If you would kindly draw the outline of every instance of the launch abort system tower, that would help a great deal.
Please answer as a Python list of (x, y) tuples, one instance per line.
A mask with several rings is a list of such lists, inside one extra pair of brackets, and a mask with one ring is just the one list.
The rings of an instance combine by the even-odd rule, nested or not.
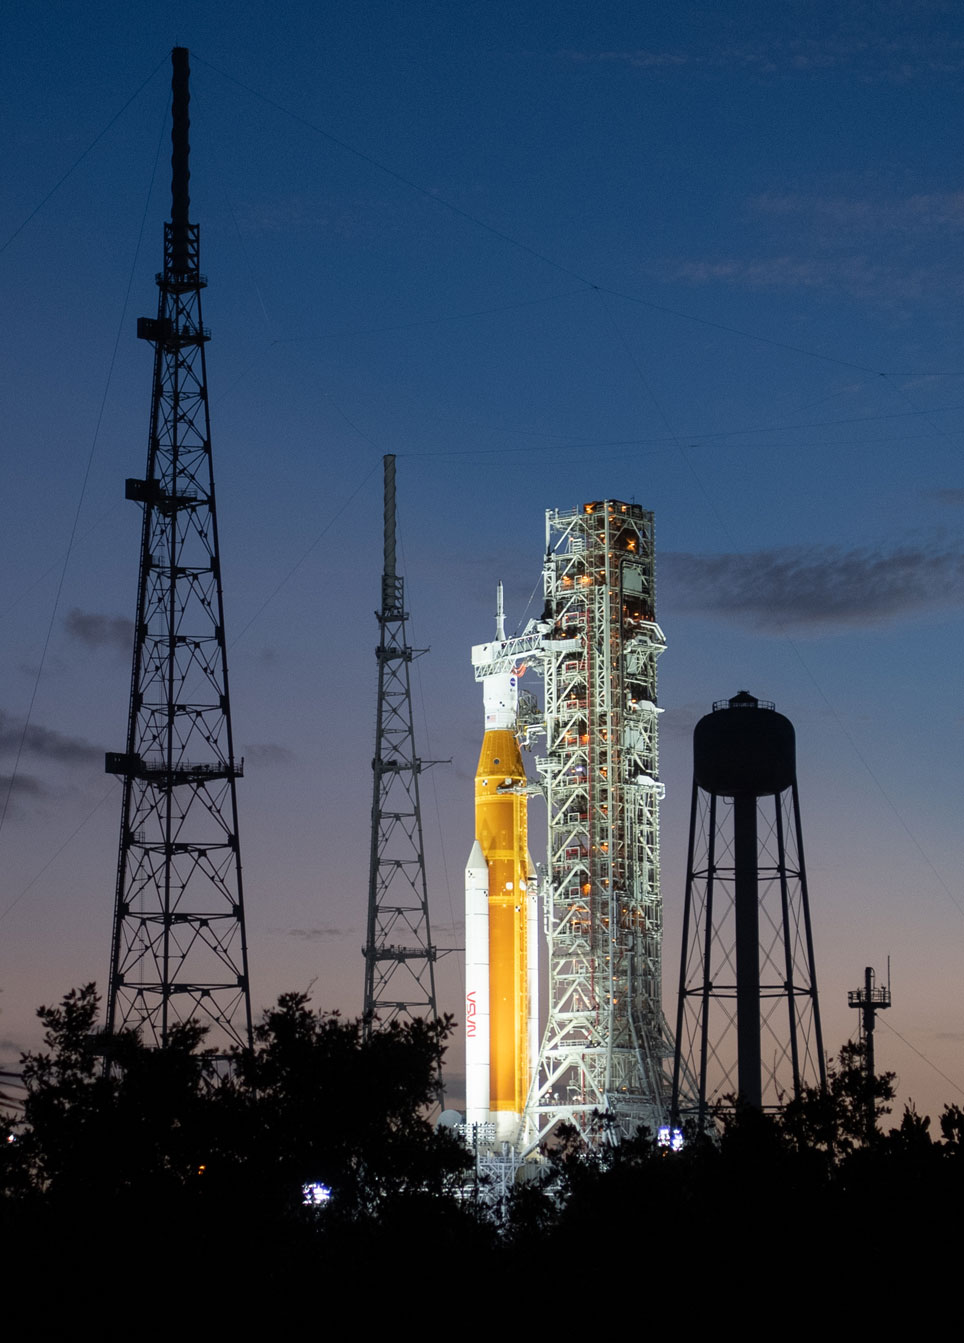
[[(694, 1117), (703, 1126), (710, 1106), (732, 1096), (760, 1109), (777, 1110), (805, 1086), (826, 1083), (796, 773), (795, 734), (790, 720), (743, 691), (698, 721), (694, 733), (694, 775), (678, 1009), (673, 1102), (674, 1118)], [(697, 1081), (693, 1104), (682, 1095), (686, 1071)]]
[(139, 1027), (147, 1044), (165, 1045), (175, 1024), (194, 1019), (211, 1029), (207, 1043), (217, 1049), (251, 1045), (251, 1018), (235, 785), (243, 770), (233, 747), (205, 361), (207, 331), (202, 322), (198, 226), (189, 222), (188, 51), (173, 50), (172, 212), (164, 228), (163, 270), (156, 276), (159, 293), (157, 317), (139, 319), (137, 335), (154, 346), (154, 377), (146, 477), (126, 481), (126, 497), (142, 505), (143, 521), (126, 751), (107, 755), (107, 770), (123, 777), (123, 797), (107, 1014), (108, 1031)]

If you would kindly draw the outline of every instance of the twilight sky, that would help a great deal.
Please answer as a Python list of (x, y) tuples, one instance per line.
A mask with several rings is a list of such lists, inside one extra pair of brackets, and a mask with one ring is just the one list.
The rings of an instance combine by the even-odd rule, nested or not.
[[(494, 582), (504, 579), (509, 627), (536, 612), (545, 509), (606, 497), (633, 499), (656, 511), (660, 621), (670, 645), (661, 663), (666, 1008), (674, 1016), (694, 722), (716, 701), (747, 687), (794, 721), (826, 1043), (834, 1051), (857, 1026), (845, 992), (892, 955), (894, 1006), (880, 1021), (878, 1063), (899, 1073), (899, 1097), (932, 1112), (964, 1095), (964, 836), (961, 829), (964, 555), (962, 298), (964, 17), (954, 3), (574, 3), (356, 0), (350, 5), (187, 4), (62, 3), (19, 5), (8, 17), (0, 65), (5, 127), (0, 252), (5, 317), (0, 378), (6, 469), (0, 500), (0, 770), (0, 878), (0, 1059), (37, 1043), (34, 1007), (91, 978), (106, 983), (121, 790), (101, 761), (125, 740), (140, 510), (123, 499), (125, 477), (143, 474), (150, 398), (151, 349), (134, 338), (136, 317), (153, 313), (168, 197), (170, 46), (192, 49), (192, 219), (200, 224), (210, 385), (235, 734), (247, 766), (239, 796), (255, 1009), (288, 988), (312, 988), (318, 1005), (360, 1010), (381, 539), (381, 455), (397, 453), (401, 555), (419, 660), (416, 693), (423, 756), (453, 759), (425, 775), (423, 801), (437, 942), (461, 946), (462, 869), (472, 840), (472, 786), (482, 718), (468, 647), (491, 636)], [(459, 958), (441, 962), (442, 1007), (461, 1010)], [(452, 1093), (461, 1091), (461, 1049), (452, 1048)]]

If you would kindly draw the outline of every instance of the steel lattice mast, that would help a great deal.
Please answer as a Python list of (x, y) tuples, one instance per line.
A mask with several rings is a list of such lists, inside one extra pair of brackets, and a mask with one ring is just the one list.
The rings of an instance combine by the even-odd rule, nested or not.
[(403, 580), (396, 570), (395, 457), (384, 457), (384, 561), (379, 612), (378, 683), (373, 779), (367, 934), (363, 953), (365, 960), (364, 1019), (366, 1032), (402, 1016), (438, 1018), (434, 972), (436, 951), (431, 938), (419, 793), (419, 775), (425, 763), (416, 755), (410, 677), (411, 662), (421, 651), (408, 646)]
[(146, 478), (126, 481), (126, 497), (143, 505), (143, 521), (126, 752), (107, 755), (107, 770), (123, 776), (123, 797), (107, 1018), (108, 1032), (138, 1027), (149, 1044), (165, 1045), (175, 1024), (192, 1019), (211, 1029), (207, 1042), (219, 1050), (251, 1044), (251, 1015), (235, 787), (244, 765), (235, 759), (231, 723), (205, 360), (208, 332), (202, 322), (198, 226), (189, 222), (189, 51), (173, 49), (172, 210), (164, 229), (164, 256), (156, 318), (139, 318), (137, 335), (154, 346), (154, 374)]

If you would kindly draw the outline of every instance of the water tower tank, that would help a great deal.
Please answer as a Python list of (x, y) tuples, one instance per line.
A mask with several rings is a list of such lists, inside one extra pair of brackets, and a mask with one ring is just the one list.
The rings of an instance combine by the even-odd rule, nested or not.
[(718, 796), (766, 796), (780, 793), (791, 786), (795, 777), (795, 733), (790, 721), (770, 704), (762, 703), (746, 691), (741, 691), (737, 696), (714, 705), (714, 711), (700, 720), (694, 731), (694, 778), (699, 787)]

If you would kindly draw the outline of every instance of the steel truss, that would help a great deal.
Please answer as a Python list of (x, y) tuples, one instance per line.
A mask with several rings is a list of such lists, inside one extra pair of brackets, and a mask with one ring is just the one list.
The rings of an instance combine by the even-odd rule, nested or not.
[(659, 882), (659, 804), (665, 791), (658, 779), (657, 661), (666, 644), (654, 611), (653, 514), (634, 504), (606, 501), (546, 514), (545, 613), (520, 635), (492, 645), (491, 660), (474, 664), (475, 680), (529, 666), (544, 678), (545, 713), (537, 713), (529, 696), (521, 696), (517, 733), (525, 745), (545, 732), (546, 755), (536, 760), (548, 811), (547, 860), (543, 883), (543, 916), (549, 956), (549, 1013), (519, 1143), (524, 1158), (562, 1122), (573, 1124), (587, 1143), (615, 1140), (645, 1124), (654, 1131), (668, 1116), (672, 1039), (661, 1008), (662, 909)]
[(607, 501), (547, 514), (546, 615), (553, 629), (544, 656), (546, 755), (537, 761), (547, 798), (549, 839), (544, 911), (549, 951), (549, 1009), (536, 1080), (526, 1116), (541, 1141), (561, 1120), (574, 1124), (588, 1141), (599, 1141), (597, 1111), (609, 1116), (612, 1136), (633, 1131), (643, 1122), (653, 1129), (665, 1118), (668, 1096), (666, 1061), (673, 1048), (661, 1007), (662, 908), (659, 884), (659, 803), (665, 791), (658, 779), (657, 661), (666, 641), (655, 619), (653, 515), (636, 505)]
[(144, 479), (126, 481), (126, 497), (142, 504), (143, 520), (126, 752), (107, 755), (107, 771), (123, 777), (123, 796), (107, 1015), (107, 1030), (140, 1029), (148, 1043), (164, 1046), (176, 1024), (194, 1019), (211, 1030), (207, 1041), (217, 1049), (251, 1046), (251, 1015), (235, 785), (244, 763), (234, 758), (205, 360), (209, 332), (202, 322), (198, 226), (188, 222), (188, 52), (173, 50), (172, 217), (164, 227), (164, 258), (156, 317), (138, 320), (138, 336), (154, 345), (154, 375), (147, 468)]
[[(712, 1110), (731, 1106), (739, 1093), (738, 924), (736, 892), (740, 862), (734, 833), (736, 809), (741, 800), (704, 791), (694, 780), (677, 1024), (677, 1051), (673, 1101), (674, 1119), (694, 1119), (703, 1128)], [(797, 785), (795, 781), (781, 792), (748, 800), (745, 804), (755, 811), (756, 877), (754, 887), (758, 902), (758, 1034), (760, 1102), (763, 1110), (776, 1113), (805, 1087), (825, 1085), (826, 1079)], [(696, 1079), (688, 1089), (685, 1077)]]
[(384, 457), (384, 562), (381, 607), (377, 614), (381, 638), (376, 653), (378, 665), (378, 686), (375, 740), (367, 934), (363, 951), (365, 962), (364, 1017), (366, 1033), (401, 1016), (437, 1018), (435, 975), (436, 952), (431, 937), (418, 780), (423, 766), (433, 763), (419, 759), (415, 742), (409, 665), (422, 651), (408, 645), (403, 580), (396, 572), (395, 528), (396, 524), (395, 457)]

